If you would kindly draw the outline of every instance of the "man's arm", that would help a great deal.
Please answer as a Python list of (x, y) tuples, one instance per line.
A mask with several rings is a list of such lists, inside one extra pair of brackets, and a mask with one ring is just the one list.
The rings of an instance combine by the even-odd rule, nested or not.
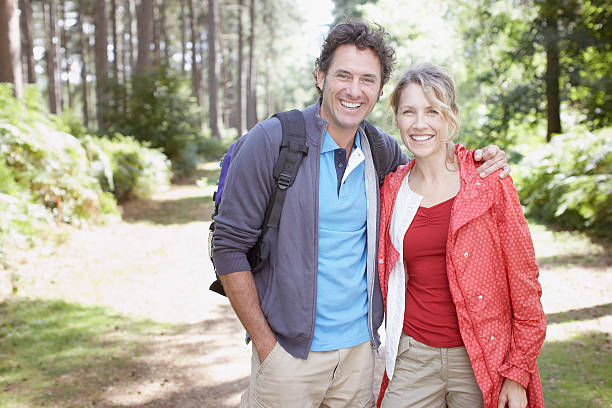
[(482, 178), (486, 177), (502, 167), (503, 171), (499, 173), (499, 177), (503, 178), (510, 174), (511, 169), (506, 159), (506, 153), (496, 145), (489, 145), (482, 149), (476, 149), (474, 153), (474, 160), (479, 161), (485, 161), (477, 170)]
[(223, 275), (219, 275), (227, 296), (237, 316), (248, 333), (259, 356), (261, 362), (263, 362), (276, 343), (276, 339), (265, 318), (261, 309), (257, 291), (251, 271), (241, 271)]
[(273, 184), (273, 167), (278, 157), (281, 134), (280, 123), (274, 118), (275, 123), (268, 123), (268, 129), (272, 128), (272, 134), (268, 134), (262, 124), (258, 124), (238, 142), (234, 150), (218, 214), (215, 218), (215, 227), (213, 253), (213, 260), (227, 296), (236, 314), (251, 338), (262, 362), (277, 342), (262, 312), (257, 289), (246, 254), (253, 247), (261, 233), (261, 227), (266, 209), (269, 202)]

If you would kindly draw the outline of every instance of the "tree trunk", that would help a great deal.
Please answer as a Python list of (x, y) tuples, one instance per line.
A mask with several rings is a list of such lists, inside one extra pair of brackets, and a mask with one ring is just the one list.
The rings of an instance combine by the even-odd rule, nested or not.
[[(226, 41), (223, 32), (219, 31), (218, 35), (219, 41), (219, 50), (222, 55), (222, 62), (220, 66), (221, 78), (221, 86), (223, 98), (221, 116), (223, 125), (226, 129), (234, 126), (232, 120), (233, 106), (235, 106), (234, 88), (232, 78), (232, 73), (230, 63), (233, 51), (231, 41)], [(219, 27), (223, 27), (223, 16), (221, 15)]]
[(169, 66), (170, 62), (169, 47), (169, 38), (167, 28), (166, 4), (166, 0), (161, 0), (161, 4), (159, 8), (160, 20), (160, 44), (163, 45), (163, 65)]
[(83, 29), (84, 9), (82, 2), (79, 2), (78, 21), (77, 20), (79, 35), (79, 40), (81, 55), (81, 75), (82, 97), (82, 114), (85, 127), (89, 127), (89, 111), (88, 94), (87, 71), (87, 56), (88, 44), (86, 35)]
[(244, 39), (245, 35), (244, 30), (244, 0), (239, 0), (238, 17), (239, 18), (238, 23), (238, 50), (237, 95), (237, 130), (239, 136), (243, 134), (246, 123), (246, 89), (245, 72), (244, 49)]
[(23, 90), (21, 60), (20, 49), (21, 45), (19, 25), (19, 17), (17, 11), (17, 0), (0, 0), (0, 36), (3, 40), (0, 43), (0, 82), (7, 82), (13, 84), (13, 93), (18, 98), (23, 98)]
[(119, 33), (119, 47), (118, 51), (120, 56), (120, 74), (122, 86), (121, 99), (121, 105), (122, 111), (126, 116), (128, 111), (127, 107), (129, 92), (129, 74), (131, 67), (128, 60), (129, 55), (128, 54), (130, 47), (130, 41), (127, 37), (131, 37), (129, 30), (130, 21), (128, 21), (127, 16), (129, 12), (124, 5), (122, 8), (122, 14), (117, 18), (121, 23), (121, 29)]
[(47, 42), (46, 59), (48, 82), (49, 106), (51, 114), (61, 114), (61, 106), (59, 102), (58, 89), (58, 78), (56, 58), (56, 17), (54, 0), (44, 0), (43, 3)]
[(129, 34), (128, 49), (129, 55), (129, 59), (130, 73), (136, 68), (136, 63), (134, 43), (136, 36), (136, 31), (137, 31), (135, 26), (136, 22), (135, 15), (135, 7), (134, 0), (126, 0), (125, 8), (126, 12), (127, 20), (127, 27)]
[(158, 0), (155, 0), (154, 2), (153, 33), (154, 53), (155, 61), (154, 65), (157, 66), (161, 65), (161, 59), (160, 38), (160, 27), (161, 25), (159, 19), (159, 6), (156, 4)]
[(197, 60), (198, 51), (199, 33), (197, 27), (197, 17), (195, 13), (195, 9), (194, 0), (188, 0), (190, 15), (191, 42), (192, 44), (192, 61), (191, 65), (192, 73), (192, 79), (193, 93), (197, 100), (199, 106), (203, 107), (203, 100), (201, 72)]
[(138, 8), (138, 23), (138, 47), (137, 72), (144, 73), (151, 69), (151, 65), (150, 44), (153, 42), (154, 0), (143, 0)]
[(19, 7), (21, 12), (20, 16), (22, 45), (21, 50), (25, 60), (25, 70), (27, 83), (32, 84), (36, 83), (36, 78), (35, 65), (33, 53), (32, 21), (32, 12), (31, 5), (29, 0), (19, 0)]
[(218, 83), (220, 75), (217, 54), (217, 32), (219, 24), (219, 13), (217, 0), (208, 0), (208, 63), (209, 107), (209, 115), (211, 134), (212, 138), (220, 138), (219, 119)]
[(69, 54), (68, 39), (68, 31), (66, 27), (67, 15), (66, 11), (67, 7), (65, 0), (61, 1), (62, 16), (63, 24), (61, 28), (61, 45), (63, 49), (63, 54), (64, 61), (66, 80), (65, 82), (66, 94), (68, 98), (68, 108), (71, 110), (73, 107), (73, 102), (74, 104), (70, 80), (70, 73), (71, 69), (72, 61), (71, 55)]
[(250, 18), (249, 54), (249, 68), (247, 82), (248, 82), (247, 97), (247, 125), (248, 129), (252, 128), (257, 122), (257, 104), (256, 81), (256, 75), (255, 46), (255, 0), (250, 0), (250, 8), (249, 12)]
[(558, 27), (557, 10), (556, 2), (553, 0), (546, 0), (544, 15), (546, 23), (544, 31), (546, 56), (547, 63), (545, 76), (547, 104), (547, 119), (548, 124), (546, 138), (548, 143), (551, 139), (553, 134), (557, 134), (561, 133), (560, 107), (560, 101), (559, 78), (560, 74), (559, 47), (558, 41), (559, 37)]
[(115, 83), (119, 84), (119, 42), (118, 38), (117, 9), (117, 0), (111, 0), (111, 38), (113, 51), (112, 72)]
[(185, 0), (180, 0), (180, 18), (181, 40), (181, 71), (184, 78), (186, 73), (186, 55), (187, 51), (186, 46), (186, 25), (185, 4)]
[(274, 11), (264, 8), (263, 20), (264, 26), (268, 29), (267, 38), (268, 45), (267, 43), (266, 51), (264, 79), (265, 99), (265, 117), (269, 117), (272, 113), (272, 100), (270, 80), (271, 62), (275, 60), (274, 44), (276, 36), (276, 31), (273, 22), (271, 22), (271, 16)]
[(107, 86), (108, 74), (108, 64), (107, 49), (108, 47), (107, 32), (108, 21), (106, 9), (106, 0), (97, 0), (95, 3), (95, 55), (96, 77), (96, 115), (98, 123), (98, 128), (102, 129), (106, 128), (105, 116), (107, 112), (108, 102)]

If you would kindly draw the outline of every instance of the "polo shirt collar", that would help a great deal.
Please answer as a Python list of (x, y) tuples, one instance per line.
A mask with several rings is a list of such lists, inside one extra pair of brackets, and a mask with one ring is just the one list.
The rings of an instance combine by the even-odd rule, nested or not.
[[(321, 154), (331, 151), (333, 151), (340, 148), (331, 136), (326, 129), (321, 149)], [(361, 144), (359, 134), (359, 130), (357, 130), (356, 136), (354, 140), (353, 148), (361, 148)]]

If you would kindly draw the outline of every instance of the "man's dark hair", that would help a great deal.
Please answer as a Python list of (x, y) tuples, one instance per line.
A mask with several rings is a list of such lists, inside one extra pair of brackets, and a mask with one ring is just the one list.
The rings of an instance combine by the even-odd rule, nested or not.
[(388, 35), (382, 26), (376, 24), (376, 29), (358, 21), (348, 21), (338, 24), (332, 28), (327, 37), (322, 44), (320, 56), (316, 59), (314, 75), (316, 87), (320, 96), (322, 96), (322, 92), (317, 83), (317, 71), (321, 71), (327, 75), (328, 70), (332, 62), (335, 50), (342, 45), (353, 45), (362, 50), (369, 48), (377, 55), (380, 61), (382, 69), (382, 78), (381, 89), (388, 81), (392, 73), (395, 53), (394, 49), (386, 44), (385, 39)]

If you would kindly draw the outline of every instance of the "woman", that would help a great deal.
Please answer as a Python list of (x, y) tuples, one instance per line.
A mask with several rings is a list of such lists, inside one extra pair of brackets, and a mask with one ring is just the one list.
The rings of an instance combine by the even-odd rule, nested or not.
[(378, 402), (383, 408), (418, 407), (521, 407), (537, 408), (544, 406), (541, 385), (536, 361), (545, 337), (546, 321), (540, 301), (541, 291), (533, 246), (528, 228), (511, 178), (488, 177), (483, 179), (477, 173), (472, 151), (452, 142), (459, 128), (454, 82), (450, 76), (434, 65), (426, 64), (416, 67), (405, 74), (391, 95), (391, 106), (404, 143), (416, 158), (387, 176), (381, 192), (379, 271), (386, 313), (386, 369)]

